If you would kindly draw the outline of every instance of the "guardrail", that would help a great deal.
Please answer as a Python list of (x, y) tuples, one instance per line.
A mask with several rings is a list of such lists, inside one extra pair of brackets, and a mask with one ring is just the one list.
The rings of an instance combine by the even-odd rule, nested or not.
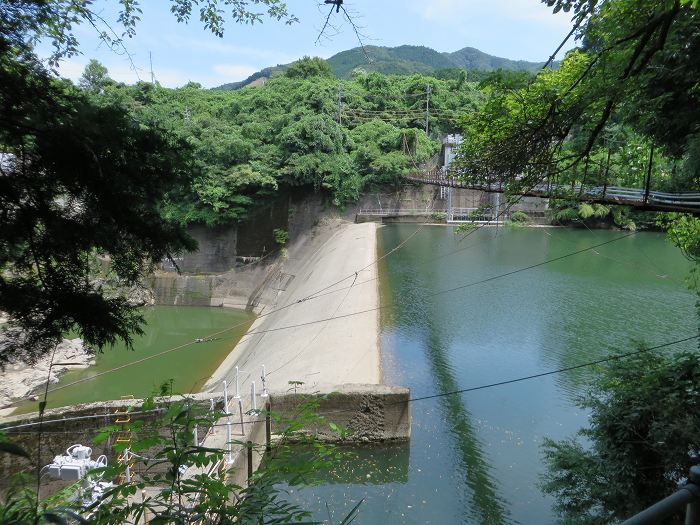
[[(595, 200), (601, 202), (616, 203), (654, 208), (684, 211), (700, 211), (700, 192), (693, 192), (675, 193), (614, 186), (607, 186), (583, 187), (579, 185), (562, 185), (542, 183), (518, 192), (523, 195), (547, 198), (579, 198)], [(436, 169), (424, 174), (415, 174), (407, 176), (407, 180), (435, 185), (492, 192), (504, 192), (503, 183), (477, 184), (468, 183), (455, 177), (450, 177), (444, 170)]]
[(376, 216), (393, 216), (430, 215), (438, 213), (445, 213), (438, 210), (422, 209), (406, 209), (388, 208), (386, 209), (360, 209), (357, 215)]
[(362, 216), (394, 217), (405, 216), (425, 216), (442, 215), (448, 223), (466, 223), (485, 224), (489, 223), (498, 224), (509, 217), (509, 213), (496, 214), (492, 211), (481, 208), (449, 208), (445, 210), (403, 209), (388, 208), (386, 209), (360, 209), (357, 215)]
[(690, 468), (689, 477), (685, 484), (678, 489), (675, 493), (671, 495), (622, 523), (621, 525), (658, 525), (665, 519), (679, 512), (685, 507), (685, 525), (700, 525), (700, 466), (694, 466)]

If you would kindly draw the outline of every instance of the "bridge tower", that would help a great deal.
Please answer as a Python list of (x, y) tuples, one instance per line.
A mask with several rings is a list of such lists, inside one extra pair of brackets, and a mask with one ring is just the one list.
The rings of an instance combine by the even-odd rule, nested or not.
[[(456, 151), (458, 147), (464, 140), (462, 135), (458, 134), (450, 134), (443, 139), (442, 156), (443, 177), (449, 177), (449, 166), (456, 156)], [(454, 188), (450, 186), (445, 187), (441, 186), (440, 197), (448, 199), (447, 212), (448, 220), (451, 220), (454, 214), (453, 212), (454, 204)], [(442, 191), (444, 188), (446, 195)]]

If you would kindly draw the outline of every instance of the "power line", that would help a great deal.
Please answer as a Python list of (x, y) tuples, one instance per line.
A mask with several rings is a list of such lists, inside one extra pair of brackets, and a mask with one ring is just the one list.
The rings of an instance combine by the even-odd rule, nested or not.
[[(353, 282), (351, 286), (330, 291), (326, 293), (321, 293), (353, 277), (356, 278), (359, 273), (366, 270), (400, 249), (408, 243), (412, 237), (416, 235), (425, 225), (424, 223), (409, 237), (391, 250), (364, 267), (349, 275), (303, 298), (276, 309), (260, 315), (256, 318), (262, 318), (307, 301), (315, 299), (351, 288), (356, 285), (364, 284), (376, 280), (376, 278), (370, 279), (357, 284)], [(145, 357), (93, 375), (79, 379), (70, 383), (57, 386), (47, 391), (50, 393), (70, 387), (102, 376), (164, 355), (198, 343), (199, 341), (196, 340), (185, 343), (150, 356)], [(248, 324), (248, 320), (233, 325), (221, 331), (210, 334), (203, 338), (204, 342), (243, 325)], [(249, 336), (265, 332), (250, 332), (242, 335), (241, 340)], [(13, 402), (10, 406), (16, 406), (27, 400)]]
[[(628, 234), (560, 256), (508, 272), (426, 295), (426, 299), (474, 286), (482, 284), (523, 272), (577, 255), (631, 236), (636, 233), (632, 232)], [(253, 331), (245, 334), (240, 340), (256, 335), (304, 327), (335, 320), (343, 319), (382, 310), (390, 305), (380, 306), (364, 310), (296, 324)], [(99, 373), (89, 377), (82, 378), (67, 384), (58, 386), (48, 391), (50, 393), (73, 386), (128, 367), (182, 348), (196, 343), (189, 342), (168, 350)], [(212, 337), (233, 329), (229, 328), (213, 335)], [(289, 303), (285, 308), (299, 303)]]
[(618, 241), (629, 237), (635, 235), (636, 231), (592, 246), (591, 246), (557, 257), (508, 272), (495, 276), (471, 283), (469, 283), (448, 289), (437, 292), (428, 296), (430, 297), (459, 290), (505, 277), (526, 271), (571, 257)]
[(491, 388), (525, 381), (588, 367), (634, 356), (668, 347), (700, 338), (700, 333), (687, 337), (655, 346), (612, 356), (571, 366), (540, 373), (478, 386), (437, 394), (409, 399), (408, 402), (414, 402), (449, 396)]
[[(468, 283), (455, 287), (431, 293), (424, 296), (424, 298), (430, 298), (486, 283), (527, 271), (550, 263), (559, 261), (629, 237), (636, 233), (630, 233), (625, 235), (572, 252), (531, 265), (507, 272), (483, 279)], [(389, 307), (391, 305), (385, 305), (359, 311), (306, 322), (290, 325), (249, 332), (244, 337), (265, 333), (280, 331), (308, 326), (333, 320), (338, 320), (381, 310)]]
[[(604, 358), (585, 362), (570, 366), (555, 369), (535, 374), (480, 385), (431, 395), (411, 398), (406, 400), (389, 403), (385, 406), (413, 403), (433, 399), (446, 397), (513, 384), (598, 365), (663, 349), (700, 338), (700, 333), (696, 334), (654, 346), (640, 349), (635, 351), (612, 355)], [(354, 412), (358, 409), (336, 409), (338, 410), (322, 411), (322, 415)], [(44, 423), (78, 420), (87, 417), (76, 417), (52, 421)], [(243, 424), (265, 423), (265, 419), (247, 420)], [(229, 423), (214, 423), (209, 427), (226, 427)], [(69, 433), (70, 431), (45, 431), (41, 433)], [(16, 427), (1, 428), (3, 431), (30, 425), (20, 425)], [(106, 415), (86, 416), (89, 417), (102, 418)], [(242, 424), (237, 422), (230, 425), (236, 426)], [(162, 411), (162, 409), (157, 409), (148, 412)], [(129, 414), (138, 414), (137, 411)]]

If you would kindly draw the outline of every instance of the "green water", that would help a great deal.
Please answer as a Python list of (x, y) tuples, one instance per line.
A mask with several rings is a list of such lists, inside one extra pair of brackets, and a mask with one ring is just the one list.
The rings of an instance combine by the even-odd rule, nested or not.
[[(694, 296), (683, 284), (691, 266), (662, 234), (640, 233), (586, 253), (467, 288), (430, 297), (433, 293), (496, 276), (623, 236), (621, 232), (556, 229), (483, 229), (463, 240), (449, 228), (423, 228), (406, 246), (386, 259), (381, 271), (384, 310), (381, 337), (385, 381), (411, 387), (413, 397), (434, 395), (543, 372), (634, 349), (634, 339), (659, 344), (696, 333), (698, 323)], [(404, 453), (376, 448), (363, 451), (362, 461), (338, 466), (338, 472), (349, 471), (344, 483), (338, 481), (294, 494), (296, 501), (314, 510), (316, 518), (330, 522), (326, 502), (334, 523), (364, 497), (357, 524), (440, 523), (541, 525), (555, 522), (551, 499), (543, 495), (536, 485), (543, 470), (541, 445), (544, 438), (563, 439), (587, 424), (587, 414), (575, 406), (574, 399), (586, 389), (595, 369), (580, 370), (474, 392), (436, 398), (412, 404), (412, 437)], [(415, 232), (416, 225), (395, 225), (381, 228), (379, 253), (387, 252)], [(377, 473), (365, 473), (367, 465), (377, 465)], [(694, 348), (693, 342), (674, 349)]]
[[(111, 399), (117, 399), (128, 394), (138, 398), (157, 392), (164, 382), (172, 380), (173, 392), (183, 393), (196, 392), (207, 380), (251, 325), (254, 317), (245, 311), (223, 308), (155, 306), (143, 309), (147, 324), (144, 335), (135, 339), (133, 352), (120, 345), (106, 349), (96, 357), (96, 364), (86, 369), (71, 371), (63, 376), (57, 385), (52, 385), (51, 389), (60, 388), (49, 394), (48, 408)], [(222, 334), (215, 341), (193, 344), (130, 366), (123, 366), (234, 326), (238, 326)], [(37, 410), (36, 402), (22, 406), (19, 412), (27, 412)], [(76, 381), (82, 381), (74, 386), (62, 387)]]

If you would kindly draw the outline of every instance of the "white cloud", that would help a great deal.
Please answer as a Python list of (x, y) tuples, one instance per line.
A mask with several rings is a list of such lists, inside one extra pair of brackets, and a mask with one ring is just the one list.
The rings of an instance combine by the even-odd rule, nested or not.
[(291, 62), (299, 58), (276, 50), (236, 45), (217, 40), (184, 38), (177, 36), (167, 35), (163, 39), (170, 47), (174, 48), (203, 51), (204, 52), (230, 56), (233, 55), (240, 56), (256, 62), (263, 61), (269, 66)]
[(78, 60), (70, 59), (61, 61), (59, 68), (59, 73), (61, 77), (69, 79), (75, 82), (77, 82), (81, 75), (88, 61), (83, 62)]
[(219, 75), (226, 78), (227, 81), (236, 81), (243, 80), (257, 71), (258, 69), (252, 66), (236, 64), (216, 64), (212, 69)]
[(507, 18), (511, 20), (518, 20), (562, 27), (571, 25), (569, 17), (566, 13), (553, 14), (550, 8), (535, 0), (432, 0), (428, 2), (417, 0), (412, 3), (412, 10), (426, 20), (436, 24), (442, 21), (445, 25), (452, 25), (463, 24), (471, 20), (483, 20), (488, 17), (495, 18)]

